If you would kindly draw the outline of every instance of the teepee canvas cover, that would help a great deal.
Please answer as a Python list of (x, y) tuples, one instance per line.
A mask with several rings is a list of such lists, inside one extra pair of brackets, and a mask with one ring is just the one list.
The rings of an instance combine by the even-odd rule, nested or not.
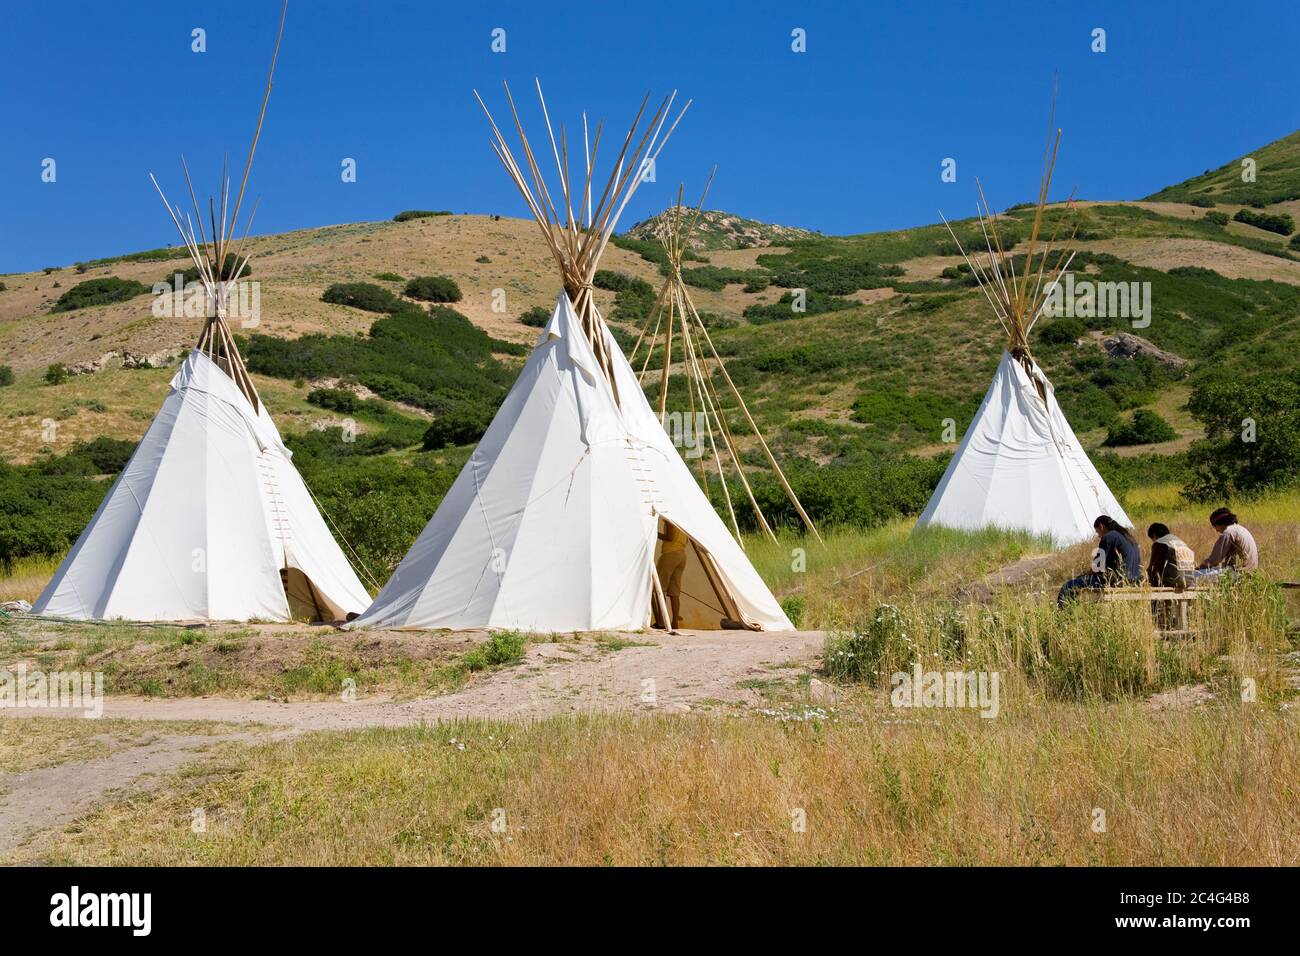
[(1093, 535), (1092, 521), (1105, 513), (1128, 525), (1127, 517), (1086, 455), (1057, 404), (1052, 387), (1035, 363), (1031, 367), (1033, 376), (1007, 352), (1003, 353), (993, 380), (974, 419), (918, 523), (918, 528), (932, 524), (972, 530), (989, 526), (1024, 530), (1048, 536), (1059, 545), (1073, 544)]
[(323, 521), (264, 407), (255, 410), (231, 377), (199, 349), (192, 351), (172, 380), (167, 398), (133, 455), (34, 607), (35, 612), (74, 619), (185, 620), (286, 620), (293, 616), (336, 621), (365, 609), (370, 599)]
[(699, 487), (651, 409), (626, 359), (607, 331), (606, 349), (623, 402), (620, 406), (567, 296), (562, 294), (536, 346), (482, 440), (433, 517), (372, 606), (353, 626), (428, 628), (495, 627), (535, 631), (638, 630), (649, 625), (657, 535), (663, 520), (674, 523), (691, 539), (682, 592), (682, 626), (716, 628), (725, 616), (761, 630), (793, 627)]
[[(581, 151), (570, 152), (563, 125), (556, 136), (538, 83), (538, 94), (560, 180), (558, 189), (548, 189), (512, 98), (511, 115), (522, 142), (524, 165), (519, 165), (489, 112), (494, 149), (528, 205), (560, 269), (564, 289), (525, 366), (469, 461), (426, 527), (373, 605), (353, 626), (428, 628), (495, 627), (536, 631), (639, 630), (667, 618), (669, 611), (656, 565), (661, 537), (673, 525), (687, 536), (680, 614), (682, 627), (786, 629), (793, 627), (701, 490), (649, 405), (635, 374), (595, 306), (592, 278), (623, 210), (680, 119), (667, 123), (675, 94), (666, 97), (642, 129), (648, 94), (626, 134), (603, 192), (592, 176), (604, 124), (590, 137), (584, 115)], [(579, 157), (580, 169), (570, 173), (570, 156)]]
[(1060, 409), (1052, 387), (1030, 353), (1029, 334), (1052, 300), (1052, 293), (1073, 260), (1068, 241), (1043, 238), (1049, 190), (1062, 132), (1052, 137), (1050, 124), (1035, 212), (1020, 263), (1003, 243), (999, 224), (976, 180), (981, 202), (978, 218), (988, 257), (970, 255), (945, 218), (947, 228), (1008, 338), (992, 383), (976, 415), (916, 526), (940, 525), (965, 529), (1000, 527), (1046, 536), (1063, 547), (1093, 536), (1093, 521), (1104, 513), (1128, 526), (1129, 520), (1086, 455)]
[(209, 201), (210, 241), (186, 170), (195, 218), (170, 205), (159, 192), (199, 274), (209, 311), (199, 341), (171, 382), (168, 397), (135, 452), (33, 608), (36, 612), (75, 619), (184, 620), (286, 620), (293, 616), (336, 621), (366, 608), (369, 598), (318, 512), (249, 376), (227, 323), (232, 294), (249, 263), (243, 249), (252, 216), (238, 245), (232, 239), (264, 117), (287, 8), (286, 0), (258, 122), (232, 212), (229, 177), (223, 171), (221, 195)]

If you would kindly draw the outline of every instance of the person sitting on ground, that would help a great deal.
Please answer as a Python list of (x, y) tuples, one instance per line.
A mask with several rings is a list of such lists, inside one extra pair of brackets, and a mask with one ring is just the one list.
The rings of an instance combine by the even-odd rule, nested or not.
[(1083, 590), (1094, 590), (1127, 584), (1140, 583), (1142, 576), (1140, 548), (1131, 531), (1109, 516), (1101, 515), (1094, 522), (1093, 526), (1099, 537), (1098, 546), (1094, 552), (1092, 566), (1088, 572), (1065, 582), (1058, 594), (1057, 606), (1063, 606)]
[(1163, 523), (1153, 523), (1149, 528), (1147, 534), (1152, 543), (1150, 559), (1147, 570), (1148, 583), (1154, 587), (1170, 587), (1182, 590), (1190, 586), (1192, 573), (1195, 568), (1195, 557), (1192, 549)]
[(1192, 574), (1193, 583), (1198, 586), (1212, 583), (1225, 576), (1230, 578), (1244, 572), (1251, 572), (1258, 569), (1259, 555), (1255, 540), (1249, 531), (1239, 524), (1237, 516), (1228, 508), (1222, 507), (1212, 512), (1209, 520), (1219, 536), (1206, 560)]

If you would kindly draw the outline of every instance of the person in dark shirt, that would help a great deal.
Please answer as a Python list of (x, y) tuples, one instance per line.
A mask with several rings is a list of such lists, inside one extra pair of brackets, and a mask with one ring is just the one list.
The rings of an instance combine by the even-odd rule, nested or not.
[(1094, 529), (1098, 535), (1098, 547), (1094, 550), (1092, 563), (1089, 571), (1066, 582), (1058, 593), (1058, 606), (1063, 606), (1082, 590), (1095, 590), (1107, 587), (1141, 583), (1143, 573), (1140, 548), (1131, 531), (1107, 515), (1101, 515), (1094, 522)]
[(1189, 586), (1195, 566), (1195, 558), (1192, 549), (1163, 523), (1153, 523), (1149, 528), (1147, 534), (1152, 543), (1147, 571), (1148, 583), (1154, 587), (1172, 587), (1182, 590)]

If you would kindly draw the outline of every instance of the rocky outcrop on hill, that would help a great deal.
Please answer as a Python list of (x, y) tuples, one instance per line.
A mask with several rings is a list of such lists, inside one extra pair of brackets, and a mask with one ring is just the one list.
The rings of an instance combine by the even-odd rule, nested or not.
[(186, 353), (186, 348), (179, 346), (171, 346), (148, 354), (135, 352), (127, 349), (109, 351), (103, 354), (97, 359), (84, 361), (72, 364), (67, 367), (68, 374), (74, 375), (95, 374), (111, 367), (134, 368), (157, 368), (169, 366)]
[(1132, 358), (1138, 355), (1145, 355), (1172, 368), (1181, 370), (1188, 367), (1189, 361), (1176, 354), (1162, 349), (1142, 337), (1124, 332), (1104, 336), (1101, 342), (1102, 346), (1110, 356), (1121, 358)]
[[(760, 222), (718, 210), (703, 210), (692, 234), (691, 247), (698, 250), (751, 248), (778, 245), (816, 236), (815, 232), (795, 227)], [(630, 238), (640, 240), (658, 240), (666, 212), (636, 224), (625, 233)]]

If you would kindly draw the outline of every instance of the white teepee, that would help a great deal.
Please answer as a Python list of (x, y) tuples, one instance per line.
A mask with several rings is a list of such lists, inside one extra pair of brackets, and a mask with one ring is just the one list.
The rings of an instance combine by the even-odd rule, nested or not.
[(553, 152), (561, 174), (565, 220), (557, 216), (525, 138), (524, 153), (540, 198), (534, 196), (498, 131), (494, 147), (534, 213), (561, 268), (565, 288), (530, 357), (477, 448), (430, 521), (374, 603), (352, 626), (427, 628), (494, 627), (536, 631), (639, 630), (670, 616), (656, 567), (660, 536), (674, 526), (686, 535), (686, 566), (682, 573), (680, 624), (692, 628), (743, 627), (781, 631), (793, 627), (705, 496), (650, 407), (634, 373), (594, 305), (591, 283), (599, 256), (644, 169), (668, 138), (658, 139), (671, 103), (669, 96), (654, 115), (638, 146), (628, 152), (642, 113), (630, 128), (611, 180), (593, 207), (590, 172), (601, 133), (586, 150), (585, 177), (570, 187), (563, 130)]
[(240, 190), (229, 216), (230, 181), (223, 173), (221, 197), (210, 204), (213, 239), (207, 241), (196, 201), (197, 235), (190, 218), (164, 201), (197, 269), (210, 310), (198, 343), (172, 380), (166, 400), (121, 474), (35, 604), (34, 612), (75, 619), (182, 620), (287, 620), (293, 615), (333, 621), (364, 610), (370, 598), (329, 532), (251, 381), (227, 324), (228, 302), (248, 263), (241, 238), (237, 251), (229, 251), (271, 87), (270, 77)]
[(1003, 353), (993, 380), (974, 419), (917, 524), (973, 529), (991, 526), (1023, 530), (1048, 537), (1062, 547), (1093, 537), (1092, 522), (1105, 513), (1128, 526), (1129, 520), (1086, 455), (1057, 404), (1051, 384), (1032, 360), (1029, 371), (1007, 351)]
[(263, 405), (256, 410), (231, 377), (202, 350), (192, 350), (171, 382), (169, 394), (124, 470), (34, 606), (34, 612), (73, 619), (184, 620), (289, 620), (291, 615), (334, 621), (364, 610), (370, 599), (323, 521)]
[(1047, 197), (1060, 138), (1058, 129), (1054, 141), (1049, 137), (1034, 220), (1021, 268), (1002, 244), (996, 219), (981, 192), (980, 224), (988, 258), (972, 260), (949, 225), (949, 230), (1007, 335), (1007, 344), (988, 392), (916, 526), (938, 525), (966, 529), (1001, 527), (1046, 536), (1062, 547), (1093, 537), (1093, 521), (1103, 513), (1128, 526), (1128, 518), (1082, 448), (1059, 407), (1052, 386), (1030, 354), (1028, 334), (1048, 303), (1053, 288), (1070, 265), (1067, 244), (1041, 240)]

